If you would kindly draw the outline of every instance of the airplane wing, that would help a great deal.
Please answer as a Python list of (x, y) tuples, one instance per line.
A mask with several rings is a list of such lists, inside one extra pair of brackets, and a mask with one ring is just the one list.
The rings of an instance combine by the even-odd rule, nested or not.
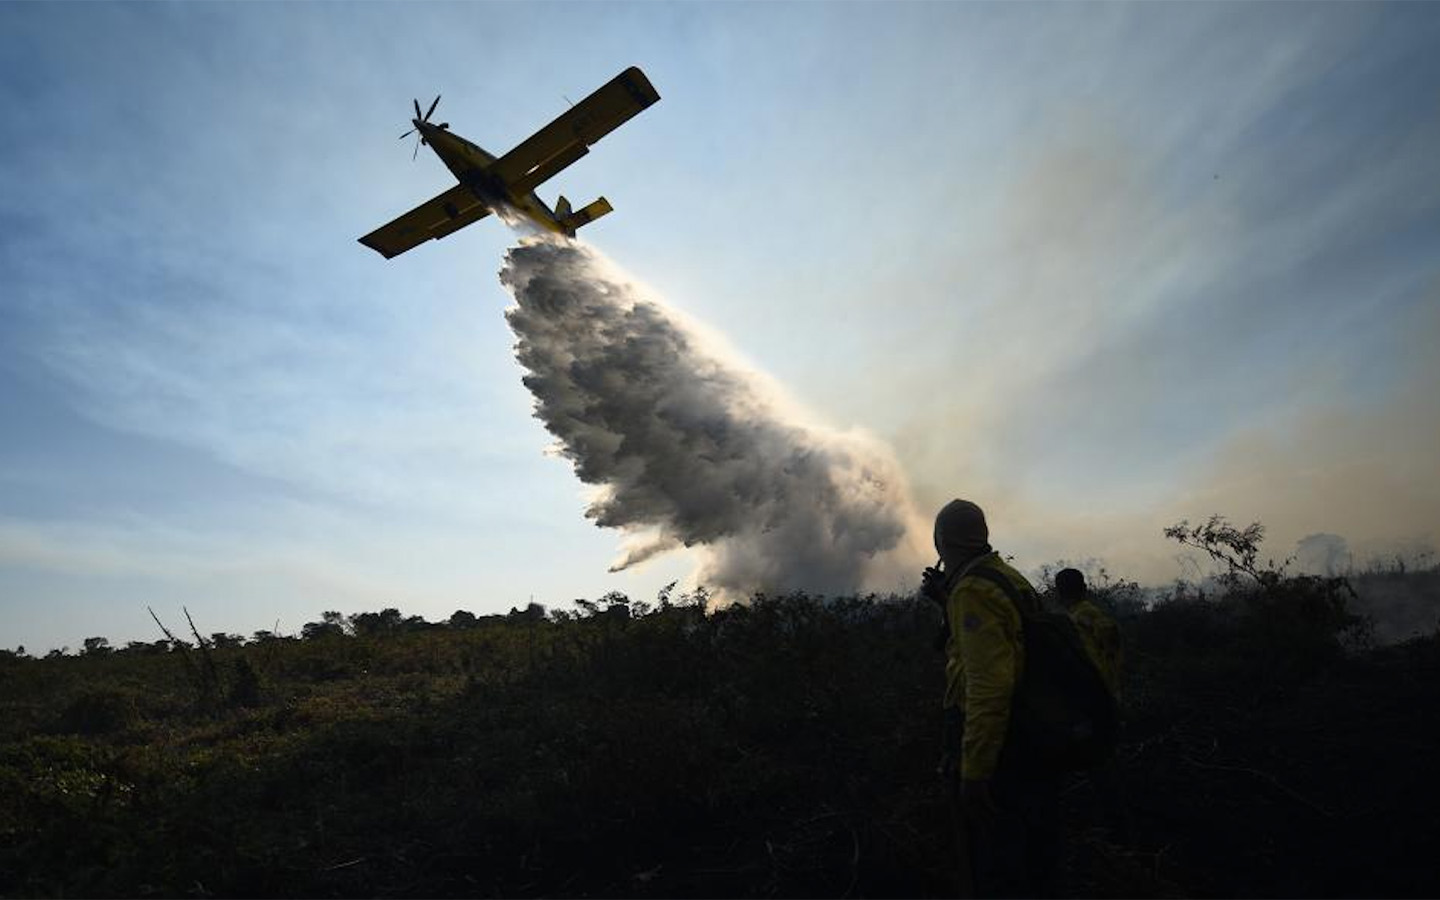
[(403, 253), (428, 240), (441, 238), (486, 216), (492, 211), (464, 185), (457, 185), (359, 239), (359, 242), (379, 252), (388, 259)]
[(630, 67), (500, 158), (487, 170), (501, 179), (517, 197), (527, 193), (587, 153), (589, 147), (660, 98), (640, 68)]

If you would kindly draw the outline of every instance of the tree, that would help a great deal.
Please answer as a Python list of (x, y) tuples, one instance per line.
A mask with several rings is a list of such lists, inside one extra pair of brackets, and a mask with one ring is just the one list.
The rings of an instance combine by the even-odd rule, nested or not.
[(107, 638), (101, 636), (85, 638), (83, 642), (83, 651), (85, 655), (102, 655), (112, 651)]
[(400, 611), (395, 608), (386, 608), (378, 613), (370, 612), (358, 614), (350, 618), (354, 633), (360, 636), (375, 636), (394, 633), (400, 630), (403, 620)]
[(1284, 566), (1275, 567), (1272, 560), (1263, 570), (1258, 563), (1259, 548), (1265, 533), (1264, 526), (1257, 521), (1242, 529), (1234, 527), (1223, 516), (1213, 515), (1205, 524), (1191, 527), (1187, 519), (1164, 529), (1164, 535), (1180, 543), (1203, 551), (1214, 560), (1226, 566), (1227, 571), (1219, 577), (1230, 586), (1238, 587), (1241, 575), (1249, 575), (1260, 586), (1271, 586), (1283, 577)]
[(474, 613), (463, 610), (456, 610), (449, 619), (448, 623), (451, 628), (458, 629), (470, 629), (478, 626), (478, 620)]
[(537, 622), (544, 621), (546, 617), (546, 608), (541, 604), (531, 601), (523, 611), (513, 606), (507, 617), (512, 620), (518, 620), (528, 622)]
[(631, 602), (627, 595), (619, 591), (610, 591), (600, 597), (598, 603), (607, 610), (613, 607), (620, 606), (628, 607)]
[(327, 611), (322, 613), (322, 618), (320, 622), (306, 623), (302, 628), (302, 637), (307, 640), (312, 640), (327, 637), (344, 637), (349, 631), (345, 618), (341, 613), (334, 611)]
[(611, 591), (599, 598), (598, 604), (601, 609), (599, 615), (608, 621), (624, 621), (629, 619), (631, 615), (631, 602), (627, 595), (618, 591)]

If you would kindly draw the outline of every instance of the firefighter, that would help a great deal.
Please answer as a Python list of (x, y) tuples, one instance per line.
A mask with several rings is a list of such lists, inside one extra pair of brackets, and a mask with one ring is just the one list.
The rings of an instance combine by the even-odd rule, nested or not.
[(1008, 580), (1010, 592), (1034, 598), (1034, 588), (991, 547), (983, 510), (972, 502), (956, 499), (941, 509), (935, 521), (934, 540), (941, 565), (926, 571), (923, 586), (926, 595), (943, 606), (948, 625), (945, 695), (946, 753), (941, 762), (960, 834), (962, 890), (981, 896), (1053, 896), (1056, 892), (1061, 857), (1058, 777), (1027, 769), (1024, 754), (1005, 747), (1013, 694), (1025, 664), (1020, 613), (996, 579)]
[[(1056, 574), (1054, 583), (1057, 597), (1074, 623), (1087, 652), (1118, 705), (1120, 699), (1124, 657), (1123, 640), (1117, 623), (1096, 605), (1090, 597), (1084, 574), (1075, 568), (1065, 568)], [(1094, 789), (1095, 801), (1102, 820), (1117, 840), (1127, 844), (1132, 840), (1133, 830), (1123, 788), (1123, 780), (1118, 760), (1113, 755), (1108, 761), (1091, 769), (1086, 775)]]
[(1095, 664), (1111, 693), (1119, 701), (1123, 661), (1123, 645), (1118, 625), (1090, 599), (1083, 573), (1073, 568), (1065, 568), (1055, 575), (1056, 595), (1079, 632), (1088, 654)]

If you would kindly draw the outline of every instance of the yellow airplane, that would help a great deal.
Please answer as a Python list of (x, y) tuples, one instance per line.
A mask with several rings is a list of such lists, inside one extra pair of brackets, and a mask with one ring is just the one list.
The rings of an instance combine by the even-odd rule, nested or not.
[(358, 240), (390, 259), (428, 240), (442, 238), (482, 218), (497, 209), (510, 209), (547, 230), (574, 237), (577, 229), (613, 210), (604, 196), (576, 211), (562, 195), (552, 211), (535, 193), (535, 188), (587, 154), (589, 147), (660, 98), (640, 68), (629, 68), (498, 159), (473, 143), (449, 131), (449, 123), (432, 124), (429, 120), (439, 102), (439, 95), (422, 116), (417, 99), (412, 129), (400, 139), (419, 134), (419, 143), (430, 146), (456, 177), (460, 183)]

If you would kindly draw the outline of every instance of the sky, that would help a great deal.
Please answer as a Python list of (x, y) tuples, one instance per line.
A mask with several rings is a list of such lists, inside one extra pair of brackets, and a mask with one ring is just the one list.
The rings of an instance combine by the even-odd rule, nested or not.
[(869, 435), (893, 450), (922, 512), (962, 495), (987, 509), (993, 543), (1026, 570), (1065, 559), (1152, 583), (1185, 571), (1162, 527), (1215, 514), (1265, 523), (1277, 558), (1311, 534), (1339, 535), (1358, 558), (1428, 550), (1440, 526), (1440, 65), (1440, 6), (1429, 4), (534, 3), (7, 4), (0, 9), (0, 646), (42, 651), (103, 634), (114, 642), (158, 638), (146, 605), (175, 627), (187, 606), (203, 632), (295, 631), (327, 609), (350, 613), (394, 606), (432, 620), (624, 591), (639, 599), (694, 570), (685, 550), (612, 574), (621, 536), (584, 518), (588, 494), (532, 413), (497, 272), (517, 236), (493, 218), (386, 262), (355, 239), (454, 183), (438, 159), (399, 140), (418, 100), (442, 96), (436, 117), (497, 156), (628, 65), (640, 65), (663, 97), (539, 191), (580, 205), (603, 193), (616, 209), (581, 238), (776, 384), (816, 423)]

